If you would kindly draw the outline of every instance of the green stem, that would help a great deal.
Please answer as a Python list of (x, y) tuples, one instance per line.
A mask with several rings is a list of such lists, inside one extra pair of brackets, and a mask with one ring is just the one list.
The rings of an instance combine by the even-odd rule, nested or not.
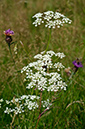
[(73, 71), (69, 78), (70, 80), (72, 78), (75, 73)]
[(10, 44), (8, 44), (9, 49), (11, 57), (14, 63), (15, 63), (14, 59), (13, 58), (10, 46)]
[(50, 29), (49, 37), (47, 46), (45, 52), (46, 53), (48, 49), (50, 42), (51, 38), (51, 34), (52, 30)]

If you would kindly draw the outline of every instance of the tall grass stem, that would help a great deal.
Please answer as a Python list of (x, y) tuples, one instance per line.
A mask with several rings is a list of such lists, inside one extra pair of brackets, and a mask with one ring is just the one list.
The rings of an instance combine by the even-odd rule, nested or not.
[(25, 48), (23, 43), (22, 42), (21, 40), (20, 42), (23, 47), (23, 48), (27, 55), (29, 60), (32, 61), (29, 57), (28, 53)]
[(50, 29), (48, 42), (45, 52), (46, 53), (48, 49), (51, 39), (51, 35), (52, 29)]

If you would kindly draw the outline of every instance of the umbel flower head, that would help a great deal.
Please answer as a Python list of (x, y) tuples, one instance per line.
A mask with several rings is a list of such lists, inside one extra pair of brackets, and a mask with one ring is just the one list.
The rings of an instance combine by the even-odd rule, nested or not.
[[(45, 51), (41, 52), (41, 53), (34, 56), (35, 59), (37, 59), (37, 61), (30, 63), (26, 66), (22, 68), (21, 72), (22, 74), (25, 70), (26, 74), (26, 78), (25, 79), (28, 83), (26, 88), (30, 90), (31, 89), (33, 88), (41, 91), (42, 89), (42, 91), (47, 90), (49, 93), (49, 91), (53, 92), (57, 92), (59, 89), (63, 89), (66, 90), (67, 85), (64, 81), (63, 83), (63, 80), (61, 76), (61, 71), (64, 67), (65, 68), (62, 63), (58, 62), (58, 60), (63, 59), (61, 58), (65, 57), (64, 53), (59, 53), (61, 52), (55, 53), (54, 51), (50, 50), (51, 51), (47, 51), (45, 54)], [(57, 62), (55, 62), (54, 63), (53, 58), (57, 58), (56, 59)]]
[(77, 71), (79, 67), (83, 67), (82, 63), (81, 63), (79, 58), (77, 58), (77, 59), (73, 61), (74, 68), (73, 69), (74, 72), (78, 72)]
[[(18, 114), (20, 114), (26, 112), (27, 114), (27, 111), (32, 111), (33, 109), (33, 111), (39, 107), (38, 99), (39, 101), (40, 97), (39, 96), (33, 95), (22, 95), (21, 97), (17, 98), (13, 97), (13, 99), (9, 101), (10, 100), (6, 100), (7, 107), (6, 108), (4, 112), (4, 113), (9, 114), (13, 114), (13, 113), (17, 115)], [(49, 104), (50, 104), (50, 100), (48, 98), (47, 100), (43, 100), (41, 101), (42, 105), (40, 105), (44, 108), (48, 108)]]
[(43, 13), (38, 13), (33, 16), (32, 18), (35, 18), (35, 21), (33, 23), (35, 26), (36, 28), (38, 25), (42, 25), (40, 24), (45, 23), (45, 27), (51, 28), (55, 28), (57, 25), (57, 28), (61, 28), (59, 27), (64, 26), (62, 25), (66, 23), (71, 24), (72, 20), (71, 20), (62, 14), (58, 12), (48, 11)]
[(6, 36), (5, 40), (9, 45), (12, 41), (12, 37), (10, 36), (14, 35), (14, 32), (12, 30), (8, 29), (9, 30), (4, 31), (4, 33)]

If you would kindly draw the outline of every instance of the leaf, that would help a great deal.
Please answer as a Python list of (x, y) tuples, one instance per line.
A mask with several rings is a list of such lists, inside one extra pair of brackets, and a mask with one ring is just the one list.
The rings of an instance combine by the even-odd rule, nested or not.
[(17, 41), (13, 42), (9, 45), (15, 44), (13, 43), (17, 43)]

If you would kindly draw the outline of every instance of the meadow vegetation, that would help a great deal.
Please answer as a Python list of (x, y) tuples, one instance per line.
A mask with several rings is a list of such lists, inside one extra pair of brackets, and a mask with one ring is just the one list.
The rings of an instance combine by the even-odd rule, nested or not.
[[(0, 0), (0, 58), (0, 102), (3, 97), (4, 102), (1, 102), (0, 115), (0, 128), (3, 129), (13, 129), (11, 128), (18, 129), (84, 129), (85, 125), (85, 16), (84, 18), (85, 12), (85, 4), (84, 0), (40, 0)], [(56, 53), (60, 52), (65, 54), (65, 57), (61, 60), (57, 59), (67, 68), (70, 67), (71, 73), (74, 66), (72, 62), (77, 58), (81, 58), (82, 63), (83, 67), (78, 69), (78, 71), (69, 79), (64, 69), (62, 69), (61, 74), (63, 78), (67, 85), (66, 90), (62, 90), (54, 91), (48, 93), (48, 91), (39, 91), (36, 89), (30, 90), (26, 89), (29, 81), (25, 81), (25, 72), (21, 73), (22, 68), (35, 61), (34, 56), (41, 53), (41, 52), (46, 50), (47, 44), (49, 39), (49, 35), (50, 29), (45, 27), (42, 25), (36, 27), (32, 24), (34, 21), (33, 15), (39, 12), (42, 13), (47, 11), (59, 12), (67, 17), (72, 20), (72, 24), (64, 24), (63, 27), (52, 29), (50, 43), (47, 50), (51, 50)], [(29, 108), (26, 112), (15, 115), (14, 114), (10, 115), (5, 113), (4, 112), (7, 106), (4, 100), (11, 100), (15, 101), (15, 98), (19, 98), (24, 95), (36, 95), (40, 97), (38, 100), (39, 107), (38, 107), (32, 112)], [(14, 34), (12, 37), (14, 42), (11, 46), (11, 48), (13, 59), (11, 57), (8, 46), (5, 40), (5, 36), (3, 32), (9, 29), (14, 30)], [(45, 112), (45, 105), (43, 109), (40, 99), (48, 101), (49, 98), (49, 103), (47, 105), (48, 108)], [(52, 61), (56, 64), (56, 59), (57, 58), (53, 57)], [(32, 98), (32, 99), (34, 103), (34, 99)], [(40, 116), (41, 112), (43, 114)], [(13, 107), (14, 106), (10, 104)], [(14, 58), (14, 63), (13, 61)]]

